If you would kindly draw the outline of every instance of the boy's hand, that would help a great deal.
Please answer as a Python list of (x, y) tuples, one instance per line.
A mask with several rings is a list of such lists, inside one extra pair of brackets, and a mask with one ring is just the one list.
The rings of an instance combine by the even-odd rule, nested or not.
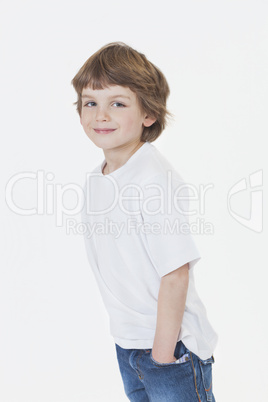
[(168, 356), (167, 358), (163, 358), (163, 356), (159, 355), (159, 358), (157, 354), (154, 354), (153, 349), (152, 351), (152, 356), (155, 361), (159, 363), (171, 363), (176, 361), (178, 359), (174, 356), (170, 358)]

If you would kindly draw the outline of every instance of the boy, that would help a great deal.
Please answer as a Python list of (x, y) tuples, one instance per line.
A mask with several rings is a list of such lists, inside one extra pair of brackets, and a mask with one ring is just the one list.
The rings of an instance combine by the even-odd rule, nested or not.
[(212, 389), (212, 374), (213, 352), (218, 338), (207, 319), (206, 311), (195, 289), (193, 273), (193, 267), (201, 258), (187, 226), (187, 187), (181, 177), (152, 143), (164, 130), (167, 116), (166, 101), (169, 94), (169, 86), (162, 72), (142, 54), (120, 41), (104, 46), (87, 60), (72, 81), (78, 96), (76, 104), (82, 126), (89, 139), (104, 152), (105, 160), (88, 175), (84, 188), (86, 199), (82, 212), (82, 220), (94, 230), (84, 236), (88, 259), (96, 278), (110, 321), (110, 330), (115, 342), (116, 352), (125, 392), (130, 401), (151, 401), (155, 402), (176, 401), (215, 401)]

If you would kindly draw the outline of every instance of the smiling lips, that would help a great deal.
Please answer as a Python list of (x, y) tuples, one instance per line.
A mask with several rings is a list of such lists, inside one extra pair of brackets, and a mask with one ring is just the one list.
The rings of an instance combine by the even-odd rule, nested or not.
[(103, 128), (101, 129), (94, 129), (95, 132), (99, 134), (108, 134), (116, 130), (114, 129)]

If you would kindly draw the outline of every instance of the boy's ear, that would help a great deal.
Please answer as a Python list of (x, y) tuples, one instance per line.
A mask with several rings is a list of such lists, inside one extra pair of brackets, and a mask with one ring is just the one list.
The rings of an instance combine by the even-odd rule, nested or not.
[(149, 116), (145, 116), (144, 121), (143, 123), (145, 127), (150, 127), (156, 120), (156, 118), (152, 118)]

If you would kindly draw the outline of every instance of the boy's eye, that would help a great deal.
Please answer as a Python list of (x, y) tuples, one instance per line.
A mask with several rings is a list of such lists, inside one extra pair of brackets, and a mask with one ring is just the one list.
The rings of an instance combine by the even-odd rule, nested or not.
[(119, 102), (114, 102), (113, 105), (117, 107), (123, 107), (126, 106), (121, 103)]
[(92, 101), (93, 102), (88, 102), (84, 105), (87, 106), (91, 107), (96, 105), (96, 103)]

